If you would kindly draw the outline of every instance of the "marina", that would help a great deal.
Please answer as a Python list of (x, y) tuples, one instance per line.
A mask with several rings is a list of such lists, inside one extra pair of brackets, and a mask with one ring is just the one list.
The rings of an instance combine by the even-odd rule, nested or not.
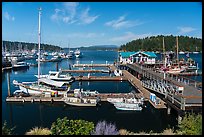
[[(142, 16), (152, 13), (149, 7), (141, 16), (131, 9), (136, 9), (140, 12), (138, 7), (128, 3), (123, 5), (130, 15), (124, 15), (124, 8), (117, 9), (118, 5), (113, 7), (114, 11), (118, 10), (119, 14), (111, 18), (105, 14), (101, 14), (100, 10), (95, 3), (88, 3), (84, 4), (79, 2), (66, 3), (50, 3), (50, 7), (45, 3), (31, 4), (21, 3), (21, 5), (12, 3), (13, 9), (27, 14), (13, 14), (9, 7), (12, 4), (4, 3), (8, 9), (3, 8), (3, 24), (4, 28), (2, 44), (2, 121), (3, 129), (8, 127), (13, 133), (1, 133), (4, 134), (16, 134), (22, 135), (26, 134), (34, 128), (45, 128), (51, 131), (50, 135), (57, 134), (71, 134), (71, 130), (65, 133), (69, 125), (53, 124), (53, 122), (66, 117), (67, 120), (84, 120), (90, 122), (93, 128), (85, 134), (97, 134), (97, 130), (101, 128), (100, 122), (110, 123), (111, 128), (104, 129), (104, 133), (99, 134), (121, 134), (149, 133), (168, 134), (169, 129), (174, 134), (190, 134), (183, 130), (181, 124), (188, 114), (202, 114), (202, 36), (200, 39), (200, 29), (196, 23), (192, 22), (195, 26), (186, 27), (186, 22), (184, 17), (178, 16), (177, 12), (181, 14), (184, 6), (177, 8), (173, 12), (172, 16), (168, 16), (174, 21), (179, 18), (180, 27), (171, 24), (167, 21), (165, 25), (173, 28), (177, 28), (177, 33), (166, 28), (162, 31), (157, 20), (153, 20), (156, 29), (151, 33), (144, 34), (139, 28), (137, 33), (134, 28), (146, 25), (145, 30), (149, 27)], [(198, 121), (183, 125), (197, 129), (200, 135), (200, 119), (194, 118)], [(86, 132), (84, 128), (77, 127), (80, 131), (73, 134), (82, 134)], [(20, 23), (19, 28), (13, 25), (18, 24), (19, 19), (29, 19)], [(29, 12), (19, 6), (31, 7)], [(197, 15), (192, 16), (191, 14), (192, 21), (197, 21)], [(136, 15), (142, 19), (134, 25), (136, 19)], [(60, 128), (67, 128), (59, 131), (57, 126), (64, 126)], [(159, 4), (155, 4), (153, 7), (160, 9)], [(12, 34), (8, 28), (14, 28)], [(198, 127), (194, 127), (192, 124), (196, 123)], [(41, 5), (37, 11), (35, 7)], [(160, 35), (153, 35), (161, 31)], [(105, 133), (110, 130), (111, 133)], [(106, 21), (102, 19), (106, 17)], [(157, 17), (159, 17), (159, 11)]]

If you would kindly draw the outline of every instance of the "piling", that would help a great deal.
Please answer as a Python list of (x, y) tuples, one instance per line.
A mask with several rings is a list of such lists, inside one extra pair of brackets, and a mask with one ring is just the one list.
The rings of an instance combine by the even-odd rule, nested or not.
[(56, 71), (58, 71), (58, 61), (56, 64)]
[(7, 75), (7, 79), (8, 89), (8, 96), (12, 95), (10, 93), (10, 73), (8, 71)]

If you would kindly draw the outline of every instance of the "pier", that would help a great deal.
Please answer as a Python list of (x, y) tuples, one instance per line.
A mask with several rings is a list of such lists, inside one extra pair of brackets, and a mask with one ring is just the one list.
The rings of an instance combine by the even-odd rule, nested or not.
[[(199, 84), (196, 81), (194, 85), (188, 80), (183, 77), (176, 76), (164, 73), (159, 73), (157, 72), (152, 68), (145, 67), (144, 65), (134, 64), (128, 64), (119, 66), (123, 69), (127, 70), (138, 79), (140, 79), (141, 80), (134, 83), (138, 86), (140, 85), (139, 82), (142, 86), (151, 91), (162, 96), (162, 99), (165, 103), (168, 108), (171, 107), (178, 111), (178, 112), (183, 114), (185, 111), (190, 110), (194, 110), (201, 109), (202, 107), (202, 87), (198, 87)], [(148, 92), (147, 94), (143, 89), (144, 96), (148, 96)], [(130, 79), (132, 82), (133, 80)], [(142, 89), (141, 86), (140, 89)]]

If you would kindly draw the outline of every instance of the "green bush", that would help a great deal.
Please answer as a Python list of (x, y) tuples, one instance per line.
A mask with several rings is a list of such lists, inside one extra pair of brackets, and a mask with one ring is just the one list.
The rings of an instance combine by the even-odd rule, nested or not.
[(186, 135), (202, 135), (202, 116), (201, 114), (197, 114), (197, 115), (193, 113), (191, 114), (189, 113), (185, 115), (182, 120), (180, 124), (179, 125), (179, 130), (176, 132)]
[(65, 117), (62, 119), (58, 118), (57, 121), (52, 123), (51, 129), (52, 135), (91, 135), (89, 134), (93, 131), (94, 127), (94, 123), (93, 122), (89, 122), (84, 120), (68, 120), (67, 117)]
[(5, 120), (2, 127), (2, 135), (12, 135), (13, 133), (13, 131), (15, 127), (11, 128), (7, 126), (7, 122)]

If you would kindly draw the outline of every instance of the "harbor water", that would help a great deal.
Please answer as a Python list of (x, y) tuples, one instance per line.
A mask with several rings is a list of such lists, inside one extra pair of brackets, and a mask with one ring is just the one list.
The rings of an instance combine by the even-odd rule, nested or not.
[[(85, 107), (75, 107), (69, 106), (62, 102), (49, 102), (45, 103), (45, 102), (40, 103), (36, 102), (32, 103), (28, 102), (24, 103), (21, 102), (17, 103), (6, 102), (6, 98), (8, 94), (7, 79), (7, 73), (11, 74), (10, 75), (10, 87), (11, 93), (15, 91), (19, 87), (15, 87), (12, 83), (13, 80), (16, 80), (20, 82), (30, 82), (35, 81), (38, 79), (33, 75), (37, 75), (37, 66), (30, 66), (29, 69), (24, 70), (12, 71), (14, 70), (2, 72), (2, 124), (6, 119), (8, 126), (12, 127), (15, 126), (14, 134), (22, 135), (34, 127), (45, 127), (50, 128), (52, 123), (58, 118), (66, 117), (69, 119), (81, 119), (94, 122), (94, 124), (105, 119), (108, 123), (112, 123), (116, 125), (117, 129), (126, 129), (133, 132), (148, 131), (160, 132), (169, 127), (175, 127), (177, 124), (177, 117), (176, 112), (172, 111), (172, 112), (169, 116), (166, 109), (161, 109), (157, 110), (150, 104), (146, 102), (146, 107), (141, 111), (136, 112), (134, 111), (122, 111), (116, 110), (114, 106), (107, 102), (102, 102), (101, 106), (84, 108)], [(71, 89), (80, 88), (87, 90), (96, 90), (100, 93), (128, 93), (132, 91), (137, 91), (129, 82), (125, 81), (82, 81), (82, 83), (76, 81), (71, 84)], [(58, 68), (65, 69), (69, 69), (69, 67), (76, 63), (85, 64), (100, 64), (113, 63), (117, 60), (118, 56), (118, 52), (114, 51), (80, 51), (83, 53), (81, 58), (77, 59), (70, 59), (72, 60), (65, 59), (58, 63)], [(57, 62), (47, 62), (45, 63), (41, 63), (41, 74), (47, 74), (51, 70), (55, 71)], [(189, 54), (195, 61), (199, 63), (199, 68), (202, 69), (202, 54), (195, 54), (197, 55)], [(108, 76), (108, 73), (100, 74), (99, 72), (94, 74), (90, 74), (95, 76), (99, 75)], [(197, 80), (202, 81), (202, 76), (192, 77)], [(30, 60), (27, 62), (36, 62), (31, 60)], [(88, 74), (81, 74), (84, 75)]]

